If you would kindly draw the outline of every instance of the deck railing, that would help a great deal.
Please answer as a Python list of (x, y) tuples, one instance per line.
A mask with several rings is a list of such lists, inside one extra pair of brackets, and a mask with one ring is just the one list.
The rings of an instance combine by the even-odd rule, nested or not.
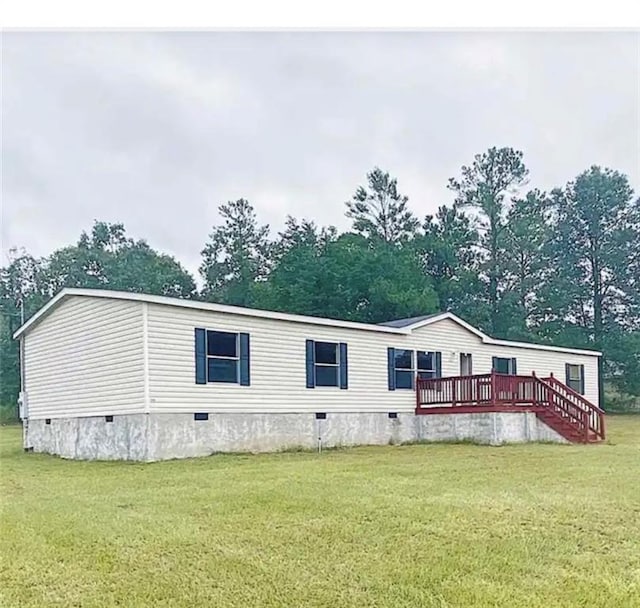
[(604, 440), (605, 434), (604, 410), (596, 406), (589, 401), (582, 395), (567, 385), (559, 381), (552, 374), (547, 378), (542, 379), (561, 394), (566, 399), (589, 413), (589, 417), (588, 421), (589, 431)]
[(492, 392), (491, 388), (492, 374), (484, 375), (449, 377), (427, 379), (418, 377), (417, 382), (417, 406), (442, 404), (461, 405), (487, 403), (492, 403)]
[(416, 378), (416, 413), (423, 413), (428, 407), (449, 405), (453, 408), (474, 406), (505, 407), (527, 406), (553, 417), (559, 422), (568, 424), (581, 440), (588, 441), (593, 437), (604, 440), (604, 412), (577, 393), (553, 377), (542, 379), (533, 374), (529, 376), (500, 374), (493, 372), (489, 374), (438, 378)]

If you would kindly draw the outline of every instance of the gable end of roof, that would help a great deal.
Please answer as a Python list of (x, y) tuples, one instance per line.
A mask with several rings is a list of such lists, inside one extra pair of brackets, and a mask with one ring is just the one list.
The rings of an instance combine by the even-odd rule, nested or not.
[(443, 313), (435, 313), (433, 314), (425, 315), (408, 318), (393, 320), (380, 323), (378, 325), (390, 327), (394, 327), (399, 328), (408, 327), (420, 322), (433, 318), (441, 315)]

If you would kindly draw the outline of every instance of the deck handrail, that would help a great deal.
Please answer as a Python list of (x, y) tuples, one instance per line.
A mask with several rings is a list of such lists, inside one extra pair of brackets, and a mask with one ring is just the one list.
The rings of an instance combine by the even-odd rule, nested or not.
[(546, 382), (558, 386), (572, 397), (579, 401), (584, 405), (586, 409), (593, 410), (603, 414), (606, 412), (602, 409), (589, 401), (581, 394), (576, 391), (568, 385), (565, 384), (560, 381), (552, 374), (548, 377), (542, 379)]
[(563, 383), (552, 374), (543, 380), (552, 386), (562, 393), (567, 399), (576, 403), (583, 409), (589, 413), (589, 425), (591, 430), (602, 439), (605, 439), (604, 418), (605, 412), (599, 407), (589, 401), (582, 395), (569, 386)]
[(491, 391), (492, 374), (433, 378), (423, 378), (416, 376), (416, 398), (418, 407), (424, 404), (442, 404), (463, 405), (474, 402), (488, 403), (492, 400)]
[(541, 394), (538, 403), (557, 416), (564, 419), (568, 418), (574, 426), (582, 435), (584, 440), (588, 440), (589, 424), (589, 416), (588, 412), (577, 405), (571, 402), (560, 392), (540, 378), (533, 376), (537, 386), (540, 390)]
[(416, 378), (416, 413), (424, 412), (424, 406), (450, 405), (454, 409), (459, 406), (511, 407), (524, 406), (547, 411), (559, 422), (563, 421), (571, 425), (584, 441), (590, 440), (590, 434), (604, 440), (604, 412), (586, 399), (556, 379), (539, 378), (533, 372), (530, 376), (501, 374), (493, 371), (489, 374), (435, 378)]

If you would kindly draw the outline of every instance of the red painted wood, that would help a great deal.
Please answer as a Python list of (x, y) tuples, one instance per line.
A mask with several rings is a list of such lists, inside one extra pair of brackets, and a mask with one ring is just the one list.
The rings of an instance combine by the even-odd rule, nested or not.
[(478, 413), (509, 412), (524, 412), (528, 411), (537, 412), (540, 408), (524, 405), (522, 406), (504, 403), (500, 404), (444, 406), (420, 408), (415, 413), (422, 415), (445, 414)]
[(605, 438), (604, 417), (604, 411), (590, 402), (582, 395), (563, 383), (559, 381), (552, 375), (544, 380), (559, 391), (563, 393), (566, 398), (576, 404), (584, 410), (589, 411), (589, 429), (603, 440)]
[(548, 379), (540, 379), (533, 372), (531, 376), (498, 374), (493, 369), (490, 374), (427, 379), (416, 378), (416, 414), (468, 413), (522, 411), (534, 411), (544, 422), (571, 441), (587, 442), (604, 438), (604, 418), (602, 410), (552, 376)]

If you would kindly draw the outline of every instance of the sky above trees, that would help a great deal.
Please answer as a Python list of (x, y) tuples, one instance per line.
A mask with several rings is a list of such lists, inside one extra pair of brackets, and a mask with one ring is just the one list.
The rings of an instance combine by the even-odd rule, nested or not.
[(546, 191), (564, 184), (593, 164), (614, 168), (628, 176), (632, 188), (639, 191), (639, 34), (615, 32), (495, 33), (381, 33), (3, 33), (3, 183), (2, 240), (3, 254), (16, 245), (39, 257), (72, 243), (95, 219), (125, 223), (129, 234), (146, 238), (151, 246), (176, 257), (196, 276), (202, 247), (213, 225), (220, 224), (219, 204), (244, 198), (252, 203), (260, 223), (281, 231), (287, 214), (347, 230), (351, 224), (343, 208), (372, 166), (381, 166), (397, 179), (402, 195), (410, 197), (412, 211), (421, 218), (456, 198), (446, 184), (480, 150), (508, 145), (522, 151), (536, 187)]

